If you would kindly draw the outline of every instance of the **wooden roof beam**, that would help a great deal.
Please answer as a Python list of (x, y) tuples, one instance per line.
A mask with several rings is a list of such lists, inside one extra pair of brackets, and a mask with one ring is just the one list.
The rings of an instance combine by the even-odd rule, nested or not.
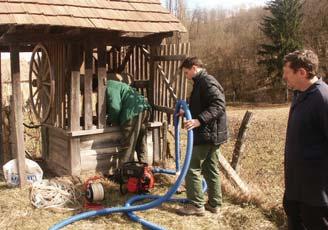
[[(22, 44), (18, 47), (20, 53), (21, 52), (32, 52), (34, 48), (35, 44), (23, 45)], [(0, 52), (10, 52), (10, 47), (8, 46), (3, 45), (1, 46), (0, 47)]]
[[(120, 36), (121, 35), (119, 31), (112, 31), (108, 32), (108, 31), (102, 32), (104, 31), (81, 30), (83, 29), (70, 28), (63, 32), (57, 33), (43, 33), (32, 31), (22, 31), (14, 33), (7, 33), (3, 34), (0, 38), (0, 44), (8, 45), (12, 42), (19, 43), (34, 43), (60, 40), (69, 42), (70, 41), (80, 41), (89, 39), (97, 44), (99, 40), (103, 40), (102, 41), (110, 39), (115, 39), (119, 40)], [(52, 30), (47, 30), (50, 31)]]

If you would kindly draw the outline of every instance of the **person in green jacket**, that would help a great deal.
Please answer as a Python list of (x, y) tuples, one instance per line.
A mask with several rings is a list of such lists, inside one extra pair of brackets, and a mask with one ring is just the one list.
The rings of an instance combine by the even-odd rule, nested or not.
[(122, 146), (128, 148), (120, 154), (119, 161), (119, 166), (126, 162), (133, 161), (134, 159), (134, 151), (136, 151), (139, 162), (147, 162), (146, 130), (145, 124), (148, 120), (149, 116), (149, 111), (151, 107), (145, 98), (145, 97), (140, 94), (132, 87), (125, 83), (113, 80), (108, 80), (107, 83), (106, 97), (107, 109), (107, 119), (110, 124), (120, 126), (122, 131), (123, 137), (121, 141)]

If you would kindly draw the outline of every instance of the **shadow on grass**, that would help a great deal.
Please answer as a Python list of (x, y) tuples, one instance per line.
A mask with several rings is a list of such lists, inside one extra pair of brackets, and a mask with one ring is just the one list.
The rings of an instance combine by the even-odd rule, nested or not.
[[(0, 184), (0, 191), (5, 190), (6, 190), (10, 189), (9, 185), (8, 187), (7, 184), (3, 183), (4, 184)], [(2, 182), (2, 181), (1, 180), (1, 182)]]

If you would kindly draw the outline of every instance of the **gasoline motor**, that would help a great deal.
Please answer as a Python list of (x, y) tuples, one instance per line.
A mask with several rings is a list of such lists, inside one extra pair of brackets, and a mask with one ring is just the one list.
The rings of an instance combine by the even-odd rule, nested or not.
[(122, 167), (118, 170), (116, 177), (116, 181), (120, 184), (120, 190), (122, 194), (126, 194), (127, 192), (132, 193), (136, 193), (140, 194), (147, 193), (152, 189), (154, 188), (154, 176), (152, 172), (151, 167), (146, 163), (141, 162), (137, 162), (133, 161), (135, 162), (130, 162), (124, 163)]

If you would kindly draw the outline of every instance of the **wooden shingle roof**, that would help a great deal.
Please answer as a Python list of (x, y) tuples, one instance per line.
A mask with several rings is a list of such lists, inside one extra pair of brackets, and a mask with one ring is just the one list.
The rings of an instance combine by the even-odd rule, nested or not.
[(160, 4), (159, 0), (0, 0), (0, 27), (4, 25), (44, 25), (94, 29), (111, 30), (126, 32), (130, 32), (155, 33), (177, 31), (182, 32), (186, 31), (183, 25)]

